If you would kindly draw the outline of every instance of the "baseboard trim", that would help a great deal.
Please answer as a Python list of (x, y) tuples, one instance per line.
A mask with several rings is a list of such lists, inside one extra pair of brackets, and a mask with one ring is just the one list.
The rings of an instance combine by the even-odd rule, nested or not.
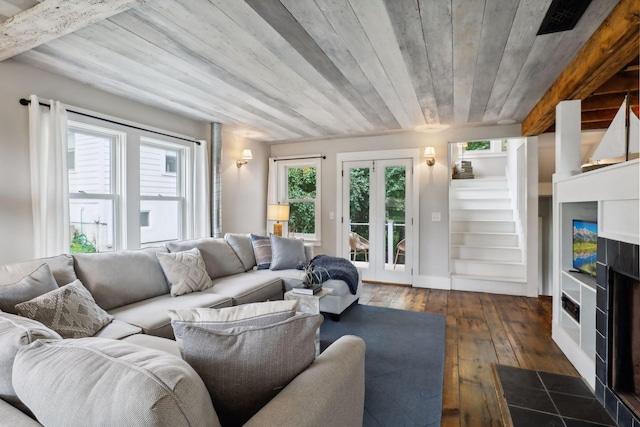
[(413, 282), (413, 287), (422, 288), (426, 288), (446, 290), (451, 290), (451, 280), (449, 277), (429, 276), (415, 276)]

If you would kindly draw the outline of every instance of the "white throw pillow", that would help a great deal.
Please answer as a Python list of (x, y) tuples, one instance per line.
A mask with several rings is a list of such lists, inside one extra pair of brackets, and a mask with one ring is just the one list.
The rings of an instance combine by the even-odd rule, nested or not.
[(206, 308), (198, 308), (178, 310), (168, 310), (177, 343), (182, 353), (182, 336), (186, 325), (196, 325), (209, 330), (218, 330), (227, 329), (239, 326), (265, 326), (285, 320), (295, 315), (298, 304), (297, 299), (287, 301), (275, 301), (245, 304), (237, 306), (218, 309)]
[(205, 263), (198, 248), (193, 248), (189, 250), (180, 252), (164, 253), (160, 252), (156, 253), (159, 262), (171, 286), (171, 296), (173, 297), (209, 288), (213, 286), (212, 280), (207, 273)]

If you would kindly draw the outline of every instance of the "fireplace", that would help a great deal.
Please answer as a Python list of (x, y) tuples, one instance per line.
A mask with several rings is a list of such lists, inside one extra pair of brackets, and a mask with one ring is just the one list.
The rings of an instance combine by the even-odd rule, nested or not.
[(611, 328), (610, 335), (611, 357), (609, 362), (611, 371), (611, 387), (614, 392), (636, 415), (640, 414), (640, 282), (634, 278), (610, 269), (609, 274), (609, 283), (611, 291), (611, 301), (610, 312)]
[(627, 426), (640, 425), (640, 286), (639, 277), (640, 273), (639, 246), (608, 239), (598, 238), (596, 337), (596, 396), (619, 426)]

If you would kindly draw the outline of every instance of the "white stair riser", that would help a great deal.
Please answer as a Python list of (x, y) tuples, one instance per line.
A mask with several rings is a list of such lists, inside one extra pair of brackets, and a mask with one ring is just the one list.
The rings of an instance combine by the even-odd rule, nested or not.
[(484, 232), (489, 233), (493, 232), (500, 233), (515, 233), (515, 222), (511, 221), (474, 221), (464, 220), (456, 221), (452, 220), (451, 225), (451, 232), (475, 232), (482, 233)]
[(501, 198), (510, 199), (510, 194), (508, 189), (494, 188), (456, 188), (450, 190), (450, 199), (474, 199), (497, 198)]
[(451, 232), (451, 244), (454, 245), (488, 246), (511, 247), (518, 247), (518, 236), (515, 234), (491, 233), (469, 233)]
[(451, 246), (451, 256), (453, 259), (474, 260), (494, 261), (499, 262), (521, 262), (522, 258), (520, 248), (500, 248), (484, 247), (462, 246)]
[(513, 220), (513, 211), (509, 209), (494, 209), (472, 210), (452, 209), (450, 213), (452, 221), (461, 220), (465, 220), (469, 221), (478, 220)]
[(450, 208), (454, 209), (473, 210), (496, 209), (511, 209), (511, 199), (494, 199), (488, 198), (486, 199), (459, 199), (450, 201)]
[(526, 282), (517, 281), (511, 281), (499, 279), (491, 279), (484, 280), (480, 278), (452, 277), (451, 282), (451, 289), (453, 290), (479, 292), (483, 292), (497, 294), (527, 296), (527, 289)]
[(525, 277), (525, 267), (521, 264), (507, 264), (495, 263), (479, 262), (466, 260), (452, 259), (452, 273), (465, 275), (488, 276), (498, 276), (506, 278), (518, 279)]
[(508, 188), (508, 185), (506, 179), (455, 179), (451, 181), (451, 188)]

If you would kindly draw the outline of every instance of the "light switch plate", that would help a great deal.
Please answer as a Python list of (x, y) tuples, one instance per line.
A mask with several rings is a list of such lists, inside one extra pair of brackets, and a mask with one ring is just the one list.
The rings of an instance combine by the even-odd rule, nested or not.
[(440, 222), (441, 220), (441, 213), (439, 212), (432, 212), (432, 221), (435, 222)]

